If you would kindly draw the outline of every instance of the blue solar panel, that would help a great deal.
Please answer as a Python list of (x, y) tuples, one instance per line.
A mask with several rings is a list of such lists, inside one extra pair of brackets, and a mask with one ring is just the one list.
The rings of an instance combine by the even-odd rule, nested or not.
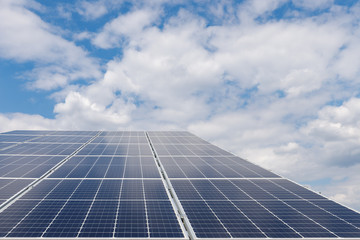
[(48, 131), (40, 130), (42, 131), (34, 130), (15, 130), (13, 131), (12, 131), (4, 133), (3, 134), (23, 135), (47, 135), (55, 132), (53, 131)]
[(9, 134), (9, 135), (4, 134), (0, 134), (0, 142), (17, 143), (27, 141), (39, 137), (35, 135), (13, 135)]
[(112, 238), (114, 233), (116, 216), (117, 216), (117, 211), (118, 201), (95, 201), (92, 205), (91, 209), (79, 233), (79, 237), (89, 237), (94, 238), (92, 237), (103, 238)]
[(101, 186), (97, 194), (96, 199), (99, 200), (118, 200), (120, 196), (120, 193), (122, 185), (122, 180), (103, 180), (101, 184)]
[(39, 155), (69, 155), (71, 154), (82, 145), (78, 144), (53, 144), (45, 143), (47, 144), (31, 143), (22, 143), (11, 148), (4, 150), (0, 150), (0, 154), (18, 154)]
[(0, 199), (4, 200), (8, 200), (23, 189), (27, 187), (28, 185), (34, 181), (34, 179), (0, 179)]
[[(7, 234), (7, 237), (41, 237), (44, 232), (65, 203), (65, 201), (41, 201), (33, 208), (35, 209), (30, 210), (28, 214)], [(41, 219), (41, 221), (38, 220)]]
[(44, 237), (53, 237), (62, 238), (60, 237), (72, 238), (77, 237), (78, 233), (87, 214), (89, 209), (92, 202), (90, 201), (68, 201), (62, 208), (60, 212), (57, 213), (56, 217), (52, 220), (51, 224), (47, 227), (46, 231), (40, 236)]
[(13, 146), (16, 146), (17, 143), (10, 143), (4, 142), (0, 142), (0, 150)]
[(332, 201), (322, 200), (311, 200), (311, 204), (312, 203), (328, 212), (329, 212), (358, 228), (360, 228), (360, 215), (356, 212), (341, 205)]
[(260, 201), (261, 205), (263, 206), (281, 219), (285, 222), (292, 228), (299, 233), (304, 237), (316, 237), (320, 238), (331, 237), (337, 237), (329, 231), (324, 228), (315, 221), (299, 212), (284, 202), (276, 201)]
[(199, 201), (183, 201), (182, 205), (190, 221), (192, 227), (195, 233), (198, 238), (227, 238), (231, 237), (229, 233), (220, 221), (205, 202)]
[(114, 236), (118, 238), (137, 238), (142, 237), (144, 238), (149, 237), (147, 223), (146, 218), (145, 201), (120, 201), (117, 212), (119, 213), (117, 218), (115, 232)]
[[(159, 157), (167, 173), (169, 178), (279, 178), (279, 176), (271, 172), (261, 168), (240, 158), (233, 156), (222, 156), (218, 157), (210, 156), (161, 156)], [(159, 145), (155, 145), (155, 149), (158, 150)]]
[(89, 136), (46, 136), (38, 137), (34, 139), (30, 140), (30, 142), (45, 143), (65, 143), (63, 142), (70, 143), (85, 143), (89, 141), (92, 137), (91, 135)]
[(148, 219), (149, 230), (150, 232), (150, 237), (157, 238), (179, 238), (184, 237), (175, 215), (173, 213), (173, 208), (171, 205), (170, 201), (147, 201), (146, 204)]
[(236, 207), (241, 211), (259, 228), (270, 238), (301, 238), (301, 236), (292, 229), (291, 229), (289, 225), (284, 222), (279, 218), (275, 215), (270, 212), (260, 204), (254, 201), (233, 201)]
[(303, 200), (297, 201), (286, 201), (286, 203), (298, 211), (321, 225), (338, 236), (338, 237), (351, 238), (360, 238), (360, 229), (345, 221), (339, 217), (322, 209), (315, 205), (310, 202)]
[(241, 212), (239, 210), (233, 203), (226, 201), (209, 201), (207, 203), (209, 207), (214, 213), (222, 223), (232, 237), (237, 238), (264, 238), (265, 234), (245, 215)]
[(30, 156), (24, 155), (20, 156), (8, 155), (0, 155), (0, 177), (19, 178), (38, 178), (45, 174), (57, 164), (62, 161), (66, 157), (54, 156)]
[(28, 212), (32, 210), (40, 201), (26, 201), (18, 200), (4, 210), (0, 215), (0, 237), (4, 237), (26, 216)]
[(193, 239), (212, 238), (224, 239), (229, 238), (255, 239), (270, 238), (278, 239), (303, 238), (360, 238), (360, 214), (243, 159), (221, 149), (187, 132), (135, 132), (119, 131), (109, 132), (87, 131), (13, 131), (0, 136), (0, 237), (9, 238), (132, 238), (187, 239), (186, 233)]
[(100, 132), (96, 131), (54, 131), (49, 134), (51, 135), (56, 135), (73, 136), (94, 136), (98, 134)]
[(88, 144), (77, 154), (80, 155), (152, 155), (152, 153), (150, 147), (146, 144), (134, 144), (130, 145), (126, 144)]

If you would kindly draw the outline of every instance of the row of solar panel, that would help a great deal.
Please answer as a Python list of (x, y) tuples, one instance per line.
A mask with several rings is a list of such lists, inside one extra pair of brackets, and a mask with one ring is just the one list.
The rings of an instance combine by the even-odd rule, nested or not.
[[(163, 164), (167, 173), (170, 178), (252, 178), (265, 177), (267, 178), (280, 177), (272, 173), (246, 161), (230, 154), (224, 156), (212, 157), (211, 155), (202, 157), (188, 156), (189, 157), (176, 156), (177, 153), (170, 153), (175, 156), (170, 157), (164, 156), (160, 156), (160, 160)], [(84, 155), (142, 155), (152, 155), (150, 147), (146, 144), (118, 145), (92, 144), (88, 144), (77, 154)], [(0, 154), (27, 154), (31, 153), (48, 155), (55, 154), (70, 154), (82, 145), (75, 144), (44, 144), (26, 143), (0, 152)], [(87, 165), (79, 169), (75, 170), (68, 166), (63, 166), (52, 176), (61, 177), (65, 177), (69, 175), (71, 170), (73, 172), (70, 177), (78, 178), (86, 177), (90, 169)], [(19, 169), (17, 166), (7, 166), (3, 169), (18, 170), (13, 173), (7, 173), (6, 177), (36, 177), (35, 173), (30, 173), (30, 166), (25, 166)], [(125, 177), (155, 177), (157, 171), (155, 165), (148, 171), (144, 169), (145, 175), (141, 176), (141, 171), (132, 166), (133, 171), (128, 171)], [(97, 178), (105, 176), (107, 168), (103, 166), (91, 166), (92, 173), (89, 177)], [(217, 152), (224, 151), (212, 145), (198, 145), (197, 148), (213, 149), (212, 152)], [(49, 169), (49, 166), (37, 167), (36, 173), (40, 176)], [(172, 147), (179, 148), (180, 145), (155, 145), (156, 152), (163, 147)], [(124, 176), (122, 171), (124, 167), (117, 167), (120, 171), (114, 175), (111, 173), (111, 177), (119, 177)], [(134, 157), (132, 161), (128, 161), (127, 164), (135, 165)], [(100, 160), (96, 165), (103, 165)], [(146, 165), (151, 165), (155, 162), (150, 163), (146, 163)], [(111, 172), (116, 172), (112, 169)]]
[(0, 199), (4, 200), (4, 201), (9, 199), (15, 195), (21, 190), (25, 188), (31, 184), (33, 181), (34, 183), (34, 179), (1, 179), (0, 177)]
[(182, 231), (174, 213), (171, 203), (167, 200), (157, 201), (81, 201), (23, 200), (19, 200), (5, 210), (0, 216), (0, 237), (55, 237), (59, 238), (64, 237), (70, 238), (79, 237), (105, 237), (109, 238), (113, 237), (122, 238), (154, 237), (163, 238), (183, 237)]
[(170, 180), (198, 238), (226, 238), (230, 237), (247, 238), (261, 237), (280, 238), (292, 238), (309, 237), (313, 238), (336, 237), (360, 237), (360, 215), (353, 211), (326, 199), (323, 197), (284, 179), (277, 179), (273, 180), (190, 180)]
[[(18, 154), (41, 155), (69, 155), (81, 146), (83, 144), (69, 143), (32, 143), (29, 142), (25, 143), (19, 144), (14, 147), (0, 151), (0, 154)], [(81, 155), (152, 155), (150, 147), (146, 144), (95, 144), (91, 143), (86, 145), (79, 153)], [(220, 156), (233, 155), (213, 145), (155, 145), (155, 149), (159, 156)]]
[(213, 145), (209, 144), (198, 145), (186, 144), (172, 144), (168, 145), (164, 144), (153, 144), (155, 149), (158, 156), (221, 156), (232, 155), (232, 154)]
[[(297, 200), (293, 201), (182, 201), (181, 203), (185, 211), (198, 238), (227, 238), (231, 237), (244, 238), (262, 238), (266, 237), (275, 238), (296, 238), (307, 237), (312, 238), (339, 237), (356, 238), (360, 237), (360, 229), (354, 225), (359, 223), (359, 214), (345, 208), (340, 205), (332, 206), (330, 201), (314, 201)], [(345, 216), (335, 215), (328, 211), (337, 211), (346, 212)]]
[[(82, 146), (82, 144), (54, 143), (23, 143), (7, 149), (0, 151), (0, 154), (41, 155), (70, 155), (76, 150)], [(111, 144), (87, 144), (79, 153), (79, 155), (152, 155), (152, 152), (148, 144), (125, 144), (121, 145), (117, 144), (109, 145)]]
[(13, 130), (15, 131), (6, 132), (2, 134), (21, 135), (39, 135), (37, 136), (46, 135), (75, 135), (79, 136), (83, 135), (94, 136), (100, 132), (96, 131), (56, 131), (38, 130)]
[[(9, 132), (3, 133), (5, 134), (24, 135), (77, 135), (77, 136), (81, 135), (85, 135), (94, 136), (100, 132), (98, 131), (57, 131), (35, 130), (15, 130)], [(149, 136), (162, 137), (194, 137), (194, 135), (188, 132), (184, 131), (151, 131), (147, 132)], [(100, 135), (101, 136), (144, 136), (145, 132), (141, 131), (102, 131)]]
[[(122, 177), (125, 167), (129, 172), (124, 175), (131, 174), (129, 169), (133, 169), (135, 176), (127, 176), (130, 177), (140, 177), (141, 171), (148, 177), (150, 173), (158, 171), (152, 158), (132, 158), (128, 161), (124, 158), (113, 158), (113, 162), (110, 157), (79, 157), (75, 156), (68, 161), (58, 170), (52, 176), (60, 177), (69, 177), (70, 172), (76, 177), (85, 177), (90, 170), (100, 176), (105, 176), (106, 172), (115, 172), (114, 168), (118, 169), (118, 173), (116, 173), (116, 177)], [(203, 165), (193, 166), (189, 165), (177, 166), (165, 166), (166, 172), (170, 178), (245, 178), (258, 178), (263, 177), (270, 178), (279, 176), (253, 165), (255, 169), (251, 169), (248, 165), (247, 167), (236, 165), (219, 165)], [(8, 158), (0, 163), (0, 177), (25, 177), (32, 178), (41, 176), (62, 160), (65, 157), (53, 156), (1, 156)], [(140, 161), (140, 159), (146, 159), (146, 161)], [(80, 160), (84, 160), (82, 161), (76, 164)], [(12, 159), (14, 163), (10, 162)], [(108, 173), (112, 175), (114, 173)]]
[[(110, 157), (90, 156), (79, 156), (75, 156), (66, 161), (63, 165), (50, 176), (58, 178), (66, 177), (71, 178), (120, 178), (124, 177), (135, 178), (144, 178), (160, 177), (153, 157), (149, 156)], [(239, 165), (212, 164), (200, 163), (195, 163), (191, 165), (164, 165), (168, 177), (173, 178), (278, 178), (278, 176), (253, 164)], [(63, 160), (66, 156), (28, 156), (0, 155), (0, 177), (13, 177), (36, 178), (41, 176)]]
[(152, 143), (161, 144), (190, 144), (194, 145), (201, 144), (209, 144), (208, 142), (202, 139), (195, 136), (184, 136), (178, 137), (168, 136), (164, 137), (158, 136), (151, 136), (151, 139)]
[[(32, 135), (34, 136), (24, 135), (14, 135), (0, 134), (0, 143), (18, 143), (28, 141), (28, 142), (49, 143), (85, 143), (89, 141), (93, 136), (78, 136), (74, 135), (68, 136), (38, 136)], [(124, 137), (112, 136), (100, 136), (93, 139), (92, 143), (115, 144), (128, 144), (141, 143), (146, 144), (148, 139), (144, 136), (140, 136), (132, 137), (128, 136)]]
[[(103, 144), (108, 138), (118, 142), (122, 139), (144, 139), (144, 132), (102, 132), (102, 137), (97, 137), (99, 144), (88, 144), (76, 155), (68, 160), (46, 179), (43, 180), (0, 214), (0, 236), (15, 237), (176, 237), (183, 236), (161, 179), (144, 179), (146, 174), (160, 176), (149, 146), (145, 144)], [(236, 237), (312, 238), (359, 237), (359, 214), (278, 176), (272, 173), (209, 144), (203, 143), (191, 134), (182, 132), (148, 132), (150, 138), (158, 142), (154, 146), (160, 160), (189, 219), (197, 237), (221, 238)], [(3, 175), (7, 174), (6, 169), (14, 173), (30, 170), (43, 160), (45, 163), (37, 167), (46, 172), (46, 167), (54, 166), (67, 156), (52, 156), (22, 156), (13, 151), (12, 155), (0, 155), (0, 173), (3, 166)], [(49, 144), (23, 143), (1, 152), (10, 151), (14, 148), (39, 154), (60, 154), (66, 151), (73, 153), (69, 144)], [(35, 179), (0, 179), (0, 204), (29, 185)], [(68, 137), (74, 134), (56, 133), (63, 140), (74, 141), (82, 136), (89, 139), (99, 132), (79, 132), (80, 137)], [(117, 178), (134, 177), (143, 179), (104, 179), (113, 176)], [(260, 179), (205, 179), (208, 178), (245, 178), (262, 178)], [(94, 177), (102, 179), (55, 179), (60, 178), (89, 178)], [(33, 149), (27, 151), (25, 145), (32, 145)], [(25, 136), (23, 132), (16, 132), (12, 134)], [(146, 146), (143, 153), (139, 146)], [(113, 156), (120, 152), (125, 156)], [(176, 137), (183, 142), (177, 142)], [(152, 207), (156, 203), (157, 208)]]
[[(246, 180), (229, 181), (225, 180), (211, 180), (211, 185), (205, 180), (172, 180), (173, 185), (198, 237), (261, 237), (263, 233), (268, 237), (359, 237), (360, 218), (358, 214), (350, 210), (283, 179), (277, 179), (272, 181), (262, 180), (252, 180), (258, 187), (254, 188), (253, 184)], [(110, 201), (119, 199), (140, 201), (144, 198), (148, 200), (166, 200), (167, 196), (160, 180), (83, 180), (44, 180), (20, 199), (67, 200), (76, 201), (81, 199), (85, 203), (94, 199)], [(286, 192), (278, 187), (286, 187), (290, 192)], [(308, 202), (298, 197), (307, 198)], [(28, 213), (22, 213), (24, 217)], [(291, 191), (297, 193), (292, 195)], [(44, 232), (40, 230), (37, 234)], [(257, 197), (257, 201), (252, 200)]]
[[(182, 200), (224, 200), (228, 199), (233, 200), (249, 200), (253, 199), (258, 200), (273, 200), (278, 199), (282, 200), (301, 199), (305, 199), (309, 200), (314, 199), (324, 199), (322, 196), (299, 186), (287, 180), (283, 179), (264, 180), (258, 179), (249, 180), (241, 179), (235, 180), (170, 180), (173, 186), (179, 199)], [(29, 179), (0, 179), (0, 199), (7, 199), (25, 187), (33, 181)], [(48, 180), (44, 180), (35, 188), (30, 191), (30, 193), (40, 190), (47, 194), (46, 187), (56, 186), (61, 180), (50, 179)], [(70, 183), (78, 184), (83, 181), (85, 185), (89, 181), (94, 184), (102, 180), (64, 180), (61, 186), (65, 187)], [(110, 180), (103, 179), (105, 185), (107, 181), (112, 184), (126, 182), (140, 184), (142, 180), (132, 180), (126, 179), (122, 180), (108, 179)], [(159, 183), (159, 180), (142, 179), (148, 185), (152, 183)], [(65, 195), (63, 197), (67, 198)]]
[(184, 157), (180, 156), (168, 157), (160, 156), (159, 158), (166, 171), (169, 178), (242, 178), (278, 178), (279, 176), (269, 171), (235, 156), (204, 157), (198, 157), (190, 156)]
[[(157, 168), (153, 157), (149, 156), (108, 157), (92, 156), (74, 156), (51, 175), (50, 177), (61, 178), (69, 177), (70, 178), (124, 178), (160, 178), (159, 172)], [(47, 172), (57, 164), (64, 160), (66, 156), (28, 156), (0, 155), (0, 177), (9, 177), (38, 178)]]
[(114, 180), (65, 180), (45, 179), (35, 186), (29, 191), (21, 197), (21, 199), (42, 200), (40, 199), (67, 200), (69, 199), (74, 200), (94, 200), (92, 199), (101, 200), (116, 200), (120, 199), (133, 200), (169, 200), (164, 186), (161, 179), (157, 180), (152, 179), (150, 180), (142, 180), (126, 179), (122, 180), (118, 179)]
[(228, 199), (233, 200), (274, 200), (279, 199), (283, 200), (300, 199), (325, 199), (321, 195), (317, 194), (290, 181), (285, 179), (274, 179), (270, 180), (266, 179), (257, 179), (247, 180), (249, 179), (223, 180), (219, 179), (215, 180), (206, 179), (186, 180), (176, 180), (172, 179), (171, 183), (174, 188), (177, 195), (180, 200), (224, 200)]
[[(3, 211), (0, 215), (0, 237), (131, 237), (167, 237), (171, 238), (175, 237), (182, 238), (183, 234), (167, 195), (165, 188), (161, 180), (50, 180), (45, 179), (28, 191), (18, 200)], [(15, 189), (18, 184), (20, 189), (30, 181), (22, 180), (0, 179), (0, 198), (6, 199), (10, 194), (6, 195), (6, 189)]]
[(159, 171), (155, 165), (114, 165), (104, 166), (94, 165), (96, 166), (78, 164), (78, 166), (70, 165), (63, 165), (49, 176), (49, 178), (160, 178)]

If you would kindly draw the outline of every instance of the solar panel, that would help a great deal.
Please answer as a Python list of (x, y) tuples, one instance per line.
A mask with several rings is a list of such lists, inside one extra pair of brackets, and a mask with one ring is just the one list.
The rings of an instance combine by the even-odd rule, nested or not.
[(23, 142), (32, 139), (36, 138), (39, 136), (31, 135), (18, 135), (4, 134), (0, 134), (0, 142), (4, 142), (13, 143)]
[[(0, 201), (4, 202), (3, 210), (0, 214), (0, 237), (9, 238), (139, 238), (157, 238), (184, 239), (186, 233), (175, 208), (175, 204), (165, 184), (165, 180), (161, 178), (160, 171), (146, 136), (144, 132), (83, 132), (55, 131), (42, 134), (36, 131), (36, 138), (29, 138), (14, 147), (0, 151), (0, 185), (3, 181), (4, 191), (0, 191)], [(11, 134), (21, 136), (29, 133), (16, 131)], [(7, 186), (11, 186), (12, 191), (7, 191)]]
[(12, 146), (15, 146), (17, 144), (15, 143), (1, 142), (0, 143), (0, 150), (2, 150)]
[(191, 231), (194, 238), (283, 238), (360, 238), (359, 222), (360, 214), (325, 198), (322, 196), (249, 162), (204, 141), (199, 140), (196, 136), (170, 132), (148, 132), (156, 155), (163, 168), (174, 195), (179, 202), (179, 206)]
[(360, 214), (274, 173), (236, 156), (190, 133), (182, 131), (155, 131), (151, 132), (131, 131), (31, 131), (20, 130), (0, 134), (0, 238), (59, 238), (184, 239), (225, 239), (229, 238), (240, 239), (290, 239), (295, 238), (328, 239), (343, 238), (360, 239)]

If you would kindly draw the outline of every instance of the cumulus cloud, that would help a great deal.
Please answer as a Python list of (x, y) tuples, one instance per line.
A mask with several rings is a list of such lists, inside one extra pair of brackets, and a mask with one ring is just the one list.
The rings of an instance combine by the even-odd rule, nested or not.
[[(66, 86), (63, 92), (56, 94), (58, 102), (54, 109), (55, 119), (45, 119), (39, 116), (27, 116), (34, 121), (29, 127), (73, 129), (122, 129), (126, 128), (154, 130), (186, 129), (222, 147), (285, 176), (301, 182), (317, 181), (330, 178), (335, 188), (323, 187), (324, 191), (328, 196), (360, 208), (359, 190), (356, 186), (359, 154), (360, 100), (356, 97), (360, 74), (357, 67), (360, 57), (356, 54), (360, 44), (358, 31), (355, 23), (359, 21), (356, 9), (334, 8), (317, 16), (265, 21), (267, 16), (287, 1), (273, 0), (269, 1), (248, 1), (232, 7), (227, 13), (214, 11), (214, 6), (219, 6), (221, 0), (209, 8), (215, 13), (233, 20), (212, 25), (203, 17), (186, 10), (181, 9), (159, 24), (164, 12), (159, 6), (140, 5), (106, 23), (98, 32), (79, 35), (79, 39), (90, 37), (95, 47), (114, 50), (121, 46), (122, 58), (115, 58), (107, 63), (105, 74), (86, 86)], [(43, 75), (37, 74), (40, 85), (49, 89), (53, 87), (44, 80), (53, 75), (56, 86), (69, 84), (67, 75), (73, 74), (73, 78), (86, 78), (81, 71), (64, 71), (51, 67), (42, 69)], [(26, 127), (26, 115), (0, 115), (0, 121), (5, 123), (3, 130)], [(298, 5), (308, 9), (325, 8), (332, 1), (319, 1), (316, 6), (308, 1), (296, 1)], [(26, 17), (30, 15), (35, 23), (47, 25), (27, 10), (22, 10)], [(79, 50), (74, 44), (62, 39), (63, 44)], [(66, 51), (58, 51), (62, 59), (67, 59)], [(340, 190), (341, 184), (348, 184), (348, 188)], [(42, 29), (56, 39), (60, 38)], [(87, 56), (83, 51), (78, 56)]]
[(35, 88), (50, 90), (59, 87), (64, 87), (71, 81), (79, 79), (91, 79), (102, 76), (97, 62), (88, 56), (87, 52), (73, 43), (66, 40), (53, 32), (53, 27), (45, 22), (38, 16), (26, 8), (28, 1), (6, 1), (0, 1), (0, 32), (2, 37), (0, 39), (0, 58), (11, 59), (20, 62), (27, 62), (29, 61), (37, 63), (33, 71), (26, 76), (36, 80), (30, 85)]
[(119, 16), (110, 22), (106, 24), (101, 32), (94, 38), (92, 42), (97, 46), (103, 48), (108, 48), (119, 47), (123, 43), (130, 40), (132, 36), (141, 33), (144, 28), (151, 25), (155, 21), (159, 14), (153, 9), (139, 9)]

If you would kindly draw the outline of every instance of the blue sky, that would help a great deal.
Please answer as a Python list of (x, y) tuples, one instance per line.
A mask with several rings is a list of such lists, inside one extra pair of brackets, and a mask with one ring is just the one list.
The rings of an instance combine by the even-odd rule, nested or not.
[(238, 155), (319, 191), (329, 197), (360, 210), (360, 71), (360, 2), (352, 0), (268, 0), (236, 1), (220, 0), (214, 1), (160, 0), (154, 1), (96, 0), (92, 1), (0, 0), (0, 132), (16, 129), (155, 130), (188, 130)]

